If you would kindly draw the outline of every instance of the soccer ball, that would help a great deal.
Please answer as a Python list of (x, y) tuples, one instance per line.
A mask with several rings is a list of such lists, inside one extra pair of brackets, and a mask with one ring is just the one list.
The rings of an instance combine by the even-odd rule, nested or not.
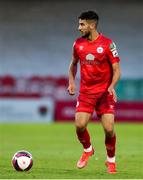
[(12, 164), (15, 169), (15, 170), (20, 171), (26, 171), (30, 170), (33, 164), (33, 160), (32, 156), (28, 151), (22, 150), (17, 152), (16, 152), (13, 157), (12, 160)]

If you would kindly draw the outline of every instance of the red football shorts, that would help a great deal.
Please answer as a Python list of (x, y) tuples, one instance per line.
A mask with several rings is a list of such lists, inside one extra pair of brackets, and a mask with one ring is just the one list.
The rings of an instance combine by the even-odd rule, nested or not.
[(109, 113), (114, 114), (115, 102), (113, 99), (113, 95), (110, 95), (109, 92), (103, 92), (105, 93), (101, 92), (103, 93), (98, 93), (93, 95), (93, 94), (91, 95), (80, 93), (77, 100), (76, 111), (77, 112), (84, 112), (93, 113), (94, 109), (95, 110), (98, 117), (99, 117), (103, 114), (105, 114)]

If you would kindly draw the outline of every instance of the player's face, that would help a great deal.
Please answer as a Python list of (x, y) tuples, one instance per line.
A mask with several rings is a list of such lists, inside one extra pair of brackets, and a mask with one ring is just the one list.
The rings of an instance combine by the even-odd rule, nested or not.
[(90, 24), (85, 20), (83, 20), (79, 19), (79, 24), (78, 29), (82, 35), (83, 36), (89, 36), (91, 31)]

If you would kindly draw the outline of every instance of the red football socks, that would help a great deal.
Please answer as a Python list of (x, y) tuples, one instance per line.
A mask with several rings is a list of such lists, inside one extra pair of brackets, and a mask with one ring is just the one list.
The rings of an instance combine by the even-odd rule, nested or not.
[(115, 133), (113, 137), (110, 137), (106, 136), (105, 139), (105, 144), (107, 152), (108, 157), (112, 157), (111, 158), (115, 156), (115, 148), (116, 140), (116, 136)]
[(83, 129), (85, 130), (80, 131), (82, 130), (76, 130), (76, 133), (78, 138), (80, 142), (83, 146), (84, 150), (85, 149), (89, 148), (91, 144), (90, 141), (90, 137), (87, 129)]

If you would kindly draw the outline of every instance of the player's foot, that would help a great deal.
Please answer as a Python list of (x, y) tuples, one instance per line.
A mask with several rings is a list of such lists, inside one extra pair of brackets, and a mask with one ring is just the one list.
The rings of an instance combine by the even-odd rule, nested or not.
[(116, 174), (117, 173), (116, 168), (116, 163), (112, 162), (110, 162), (106, 161), (105, 164), (107, 168), (107, 172), (110, 174)]
[(93, 155), (94, 153), (94, 149), (92, 148), (93, 149), (89, 152), (83, 152), (83, 153), (78, 162), (77, 161), (77, 166), (79, 169), (83, 168), (87, 165), (89, 157)]

